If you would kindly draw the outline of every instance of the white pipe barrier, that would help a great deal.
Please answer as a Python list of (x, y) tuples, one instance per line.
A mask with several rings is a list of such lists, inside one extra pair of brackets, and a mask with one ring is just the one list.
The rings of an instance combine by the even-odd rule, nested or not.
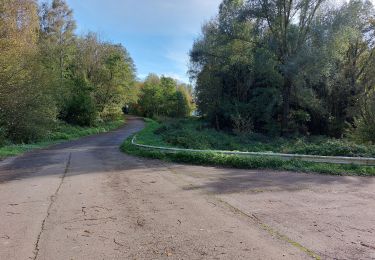
[(294, 159), (311, 162), (325, 163), (340, 164), (351, 164), (369, 166), (375, 166), (375, 158), (355, 157), (330, 156), (308, 155), (292, 154), (288, 154), (268, 152), (243, 152), (233, 151), (211, 150), (204, 150), (188, 149), (178, 148), (162, 147), (147, 145), (140, 144), (136, 143), (136, 136), (134, 136), (132, 140), (132, 145), (139, 147), (153, 150), (157, 150), (170, 153), (184, 152), (203, 153), (215, 153), (229, 155), (235, 155), (248, 157), (255, 156), (274, 157), (286, 160), (292, 160)]

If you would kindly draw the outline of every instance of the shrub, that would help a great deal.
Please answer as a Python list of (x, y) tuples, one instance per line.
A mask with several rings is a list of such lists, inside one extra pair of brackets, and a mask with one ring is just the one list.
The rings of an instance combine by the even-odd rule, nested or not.
[(77, 125), (82, 126), (90, 126), (94, 125), (97, 119), (97, 111), (95, 107), (95, 104), (93, 99), (87, 91), (78, 91), (78, 92), (73, 94), (73, 95), (67, 102), (63, 111), (60, 116), (61, 119), (68, 123)]
[[(218, 131), (212, 128), (208, 128), (205, 122), (199, 119), (181, 119), (179, 120), (170, 120), (161, 124), (153, 122), (153, 129), (148, 131), (147, 139), (145, 143), (153, 142), (157, 139), (159, 145), (196, 149), (227, 150), (249, 151), (256, 152), (274, 152), (304, 154), (332, 156), (352, 156), (371, 157), (375, 156), (375, 146), (358, 144), (346, 139), (338, 139), (328, 138), (324, 136), (316, 136), (297, 138), (291, 138), (271, 137), (256, 133), (236, 135), (230, 132)], [(143, 135), (141, 134), (138, 140), (142, 140)]]
[(361, 112), (361, 116), (355, 119), (355, 124), (354, 122), (355, 127), (351, 129), (351, 137), (355, 140), (359, 141), (359, 142), (375, 144), (375, 91), (368, 96), (362, 100)]
[(0, 147), (6, 144), (6, 136), (5, 129), (0, 127)]
[(168, 153), (164, 153), (160, 151), (144, 149), (133, 146), (131, 143), (132, 136), (125, 141), (121, 147), (122, 151), (127, 153), (133, 155), (182, 163), (186, 163), (200, 165), (225, 166), (226, 167), (252, 169), (269, 169), (286, 170), (302, 172), (313, 172), (325, 174), (338, 175), (347, 174), (352, 175), (375, 176), (375, 167), (360, 166), (354, 165), (341, 165), (322, 163), (305, 162), (300, 160), (291, 160), (291, 161), (268, 157), (245, 157), (234, 155), (226, 155), (214, 153), (194, 153), (188, 152)]
[(247, 134), (252, 132), (254, 127), (253, 122), (251, 116), (243, 116), (239, 114), (235, 115), (234, 114), (231, 118), (233, 123), (233, 131), (238, 134)]
[(24, 102), (29, 105), (17, 105), (17, 102), (4, 106), (2, 110), (3, 114), (0, 119), (0, 123), (3, 125), (2, 132), (8, 139), (15, 143), (28, 143), (40, 140), (42, 138), (47, 134), (55, 122), (56, 110), (52, 102), (45, 96), (38, 96), (38, 92), (34, 95), (19, 97)]

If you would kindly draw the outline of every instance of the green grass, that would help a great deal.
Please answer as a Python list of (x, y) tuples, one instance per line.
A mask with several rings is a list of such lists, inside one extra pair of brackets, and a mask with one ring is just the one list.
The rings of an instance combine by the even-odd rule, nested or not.
[(171, 120), (162, 124), (152, 125), (155, 132), (152, 139), (144, 136), (138, 140), (152, 141), (157, 136), (157, 142), (164, 145), (183, 148), (215, 150), (223, 150), (253, 152), (271, 152), (295, 154), (301, 154), (331, 156), (368, 157), (375, 157), (375, 145), (365, 145), (357, 144), (347, 139), (335, 139), (322, 136), (300, 137), (291, 138), (271, 137), (255, 133), (242, 135), (238, 135), (229, 132), (219, 131), (209, 127), (205, 122), (199, 119), (182, 119), (180, 120)]
[[(220, 166), (247, 169), (265, 169), (282, 170), (302, 172), (310, 172), (335, 175), (348, 175), (375, 176), (375, 167), (352, 165), (344, 165), (324, 163), (319, 163), (307, 162), (299, 160), (293, 160), (287, 161), (279, 158), (258, 156), (250, 157), (245, 157), (234, 155), (226, 155), (215, 153), (196, 153), (188, 152), (168, 153), (147, 149), (137, 147), (131, 144), (132, 136), (123, 143), (121, 149), (128, 154), (150, 158), (189, 164), (213, 166)], [(156, 122), (151, 120), (146, 120), (146, 128), (137, 134), (137, 143), (144, 144), (162, 146), (173, 146), (166, 142), (160, 134), (160, 130), (163, 126)], [(195, 138), (201, 139), (200, 135)]]
[(161, 135), (154, 134), (161, 126), (159, 123), (153, 120), (146, 118), (145, 117), (146, 126), (142, 131), (137, 134), (137, 143), (142, 144), (149, 145), (158, 146), (173, 147), (164, 141)]
[(86, 136), (97, 134), (110, 131), (120, 127), (120, 126), (124, 124), (124, 120), (118, 120), (109, 122), (101, 123), (94, 127), (83, 127), (70, 125), (63, 123), (58, 123), (55, 127), (45, 139), (35, 143), (29, 144), (12, 144), (0, 147), (0, 159), (12, 156), (16, 156), (31, 150), (47, 147), (51, 145), (60, 143), (64, 141), (73, 140)]

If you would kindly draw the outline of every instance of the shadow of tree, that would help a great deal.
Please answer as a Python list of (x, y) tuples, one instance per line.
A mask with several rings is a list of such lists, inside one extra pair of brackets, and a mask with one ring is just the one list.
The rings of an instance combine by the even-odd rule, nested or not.
[(195, 166), (191, 173), (191, 166), (179, 166), (175, 167), (171, 166), (173, 170), (182, 174), (195, 178), (203, 175), (207, 178), (199, 178), (201, 183), (197, 182), (185, 187), (186, 190), (201, 190), (209, 193), (218, 194), (245, 192), (253, 192), (255, 193), (269, 191), (287, 191), (291, 192), (306, 189), (312, 189), (317, 186), (321, 187), (340, 184), (346, 186), (351, 186), (351, 190), (357, 190), (370, 184), (375, 184), (375, 178), (371, 177), (345, 176), (333, 176), (311, 173), (312, 174), (294, 172), (263, 170), (250, 170), (228, 169), (212, 167), (203, 167)]

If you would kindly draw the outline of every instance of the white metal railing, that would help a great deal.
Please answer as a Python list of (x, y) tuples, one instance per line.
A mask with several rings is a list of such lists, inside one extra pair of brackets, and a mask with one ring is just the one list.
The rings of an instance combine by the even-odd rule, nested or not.
[(233, 151), (211, 150), (207, 150), (187, 149), (179, 148), (163, 147), (147, 145), (139, 144), (136, 141), (136, 136), (134, 136), (132, 140), (132, 145), (143, 148), (162, 151), (172, 153), (182, 152), (205, 153), (216, 153), (228, 155), (250, 156), (257, 156), (274, 157), (283, 159), (287, 160), (291, 160), (295, 159), (304, 161), (325, 163), (342, 164), (350, 164), (370, 166), (375, 166), (375, 158), (355, 157), (331, 156), (308, 155), (294, 154), (288, 154), (268, 152), (245, 152)]

